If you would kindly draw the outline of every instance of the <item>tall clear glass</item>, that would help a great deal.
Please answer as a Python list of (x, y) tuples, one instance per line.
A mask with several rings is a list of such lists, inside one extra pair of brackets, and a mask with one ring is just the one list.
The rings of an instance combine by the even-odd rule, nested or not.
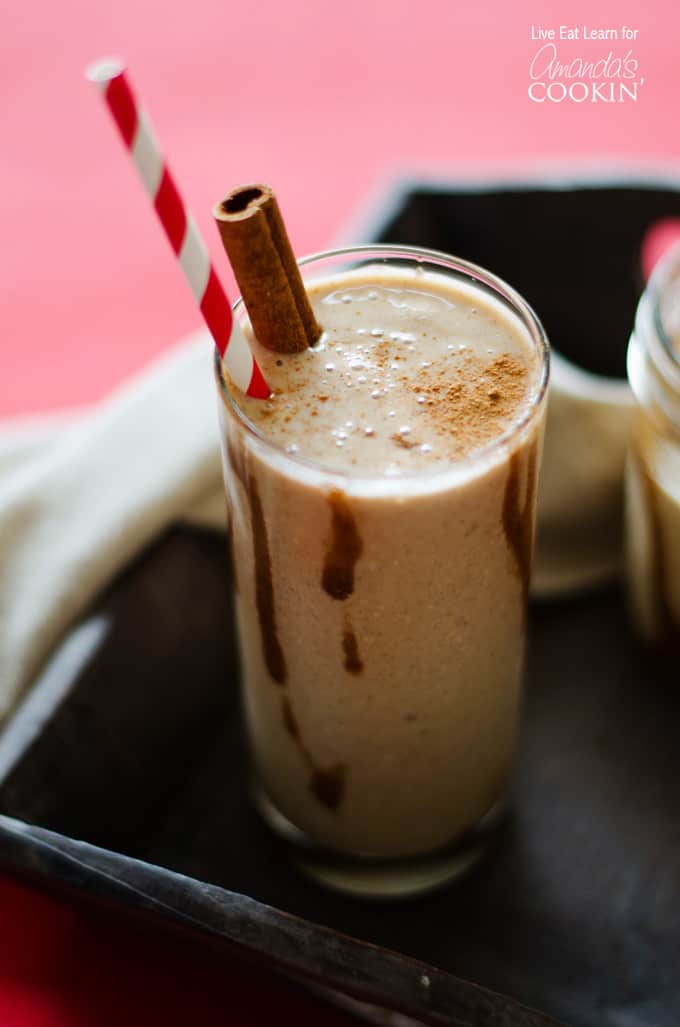
[[(222, 449), (235, 573), (235, 598), (241, 653), (244, 718), (252, 762), (253, 792), (257, 806), (272, 828), (288, 840), (299, 862), (331, 886), (361, 894), (406, 894), (433, 887), (467, 867), (480, 853), (507, 795), (519, 712), (536, 493), (548, 376), (548, 343), (539, 321), (524, 300), (504, 282), (473, 264), (434, 251), (387, 246), (354, 248), (319, 254), (300, 261), (307, 282), (359, 268), (363, 274), (416, 267), (472, 289), (499, 306), (526, 339), (533, 363), (531, 391), (512, 427), (472, 454), (436, 470), (392, 477), (361, 472), (341, 473), (287, 451), (247, 419), (216, 355)], [(241, 302), (234, 313), (246, 323)]]

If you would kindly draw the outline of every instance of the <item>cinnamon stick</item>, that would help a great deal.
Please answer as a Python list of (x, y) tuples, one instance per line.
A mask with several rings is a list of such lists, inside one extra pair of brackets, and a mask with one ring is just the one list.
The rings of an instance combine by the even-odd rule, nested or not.
[(256, 338), (265, 348), (282, 353), (300, 352), (318, 341), (322, 331), (313, 313), (274, 193), (269, 186), (258, 184), (235, 188), (216, 206), (213, 213), (226, 251), (235, 274)]

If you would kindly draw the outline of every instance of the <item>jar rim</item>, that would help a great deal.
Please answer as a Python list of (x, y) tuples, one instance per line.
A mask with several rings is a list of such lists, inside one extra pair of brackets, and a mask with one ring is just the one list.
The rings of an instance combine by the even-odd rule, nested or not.
[(652, 316), (655, 330), (668, 358), (675, 365), (680, 369), (680, 352), (668, 333), (664, 316), (664, 301), (667, 297), (669, 285), (676, 284), (678, 291), (678, 302), (680, 306), (680, 242), (672, 246), (661, 259), (654, 269), (650, 278), (648, 287), (652, 305)]

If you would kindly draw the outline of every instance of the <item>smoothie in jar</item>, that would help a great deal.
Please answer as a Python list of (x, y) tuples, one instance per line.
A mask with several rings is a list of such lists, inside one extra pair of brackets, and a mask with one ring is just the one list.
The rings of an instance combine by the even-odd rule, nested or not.
[(637, 402), (632, 439), (626, 471), (626, 544), (629, 591), (634, 620), (642, 637), (666, 652), (675, 662), (680, 644), (680, 246), (667, 254), (656, 268), (640, 301), (628, 351), (628, 376)]

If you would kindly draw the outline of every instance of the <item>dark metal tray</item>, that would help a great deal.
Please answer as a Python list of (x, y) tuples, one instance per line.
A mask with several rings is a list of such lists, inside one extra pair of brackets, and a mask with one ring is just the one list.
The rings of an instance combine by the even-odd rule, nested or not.
[[(523, 1003), (576, 1026), (676, 1027), (680, 1020), (680, 798), (680, 697), (677, 668), (657, 664), (633, 642), (619, 589), (531, 609), (527, 700), (510, 819), (491, 858), (457, 887), (416, 901), (377, 905), (332, 895), (297, 874), (254, 814), (245, 794), (238, 708), (238, 675), (225, 538), (199, 530), (174, 529), (132, 564), (62, 644), (0, 742), (0, 867), (143, 916), (146, 921), (177, 926), (342, 998), (360, 1000), (362, 1014), (379, 1019), (379, 1009), (393, 1010), (428, 1024), (545, 1026), (550, 1020), (519, 1005)], [(555, 336), (571, 305), (561, 291), (573, 266), (588, 287), (587, 261), (601, 242), (597, 263), (612, 289), (611, 310), (632, 312), (638, 289), (636, 255), (644, 228), (657, 217), (680, 214), (680, 198), (673, 190), (630, 187), (467, 193), (422, 188), (404, 192), (399, 210), (383, 220), (382, 237), (458, 250), (510, 277), (528, 295)], [(534, 284), (522, 264), (540, 223), (543, 235), (580, 242), (582, 257), (558, 244), (553, 275), (535, 265), (546, 285)], [(589, 335), (601, 325), (604, 343), (625, 346), (630, 319), (620, 342), (603, 313), (588, 305)], [(474, 244), (474, 223), (480, 238), (495, 230), (512, 268)], [(471, 223), (465, 240), (455, 233), (466, 216)], [(629, 223), (625, 255), (619, 221)]]

